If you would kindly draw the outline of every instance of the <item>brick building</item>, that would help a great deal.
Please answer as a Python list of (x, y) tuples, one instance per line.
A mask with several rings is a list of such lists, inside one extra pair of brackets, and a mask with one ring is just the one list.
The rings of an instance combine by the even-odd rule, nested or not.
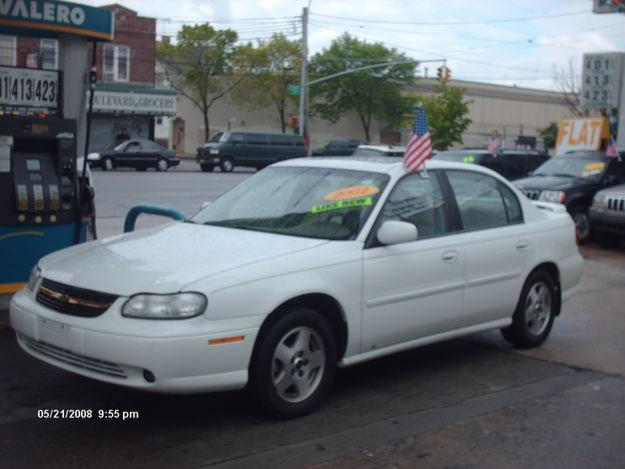
[[(115, 22), (115, 35), (113, 41), (97, 43), (97, 61), (98, 81), (96, 87), (90, 145), (93, 152), (125, 139), (136, 138), (154, 139), (155, 119), (162, 116), (174, 116), (176, 112), (176, 93), (172, 90), (155, 87), (156, 19), (140, 16), (134, 11), (117, 4), (102, 6), (114, 12)], [(58, 69), (59, 45), (58, 39), (8, 36), (0, 34), (0, 65), (48, 69)], [(88, 54), (88, 64), (92, 63), (92, 47), (90, 43)]]

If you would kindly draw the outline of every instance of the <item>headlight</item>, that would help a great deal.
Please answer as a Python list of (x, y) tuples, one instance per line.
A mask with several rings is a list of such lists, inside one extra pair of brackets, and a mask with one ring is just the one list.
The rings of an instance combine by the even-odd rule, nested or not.
[(28, 289), (33, 292), (34, 292), (37, 286), (40, 276), (40, 269), (36, 264), (31, 271), (29, 276), (27, 286), (28, 284)]
[(563, 203), (566, 197), (566, 193), (562, 191), (542, 191), (539, 197), (539, 200), (544, 201), (558, 203)]
[(603, 209), (607, 208), (607, 194), (605, 194), (597, 193), (593, 199), (592, 206), (592, 208), (599, 209)]
[(87, 157), (88, 160), (99, 160), (101, 159), (101, 155), (98, 153), (89, 153)]
[(210, 149), (209, 152), (211, 155), (218, 155), (220, 152), (220, 150), (218, 149)]
[(125, 303), (122, 309), (122, 315), (128, 317), (151, 319), (181, 319), (190, 318), (201, 314), (206, 310), (207, 304), (207, 298), (201, 293), (182, 293), (166, 295), (146, 294), (139, 294), (132, 297)]

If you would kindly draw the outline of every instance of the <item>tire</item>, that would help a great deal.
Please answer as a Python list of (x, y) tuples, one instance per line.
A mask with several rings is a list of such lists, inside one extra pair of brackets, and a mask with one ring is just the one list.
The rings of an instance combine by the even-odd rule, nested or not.
[(167, 160), (163, 158), (159, 158), (157, 162), (156, 167), (157, 171), (161, 172), (165, 172), (166, 171), (169, 169), (169, 164)]
[(258, 337), (250, 368), (250, 389), (254, 393), (264, 410), (274, 417), (284, 419), (299, 417), (312, 411), (322, 400), (328, 391), (336, 371), (337, 357), (335, 336), (329, 324), (317, 311), (307, 308), (297, 308), (282, 316)]
[(212, 172), (214, 168), (214, 165), (202, 164), (200, 166), (202, 171), (205, 172)]
[(591, 237), (591, 226), (590, 221), (587, 210), (581, 209), (577, 209), (572, 213), (571, 217), (572, 217), (579, 235), (579, 239), (580, 243), (587, 242)]
[(507, 341), (520, 348), (532, 348), (541, 345), (549, 335), (557, 310), (557, 290), (553, 279), (547, 272), (540, 270), (531, 274), (526, 281), (521, 292), (520, 298), (513, 315), (513, 321), (510, 326), (501, 330), (502, 334)]
[(598, 242), (602, 247), (607, 248), (618, 248), (622, 241), (621, 237), (612, 233), (600, 232), (596, 232), (595, 237)]
[(115, 165), (113, 161), (110, 157), (105, 157), (102, 161), (102, 167), (103, 171), (109, 171), (115, 169)]
[(232, 172), (234, 168), (234, 163), (232, 158), (230, 157), (223, 157), (220, 163), (220, 167), (222, 172)]

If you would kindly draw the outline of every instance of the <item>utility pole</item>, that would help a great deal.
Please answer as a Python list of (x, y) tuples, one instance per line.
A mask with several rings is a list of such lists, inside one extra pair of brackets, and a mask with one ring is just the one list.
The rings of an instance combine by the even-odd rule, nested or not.
[(299, 128), (299, 134), (305, 137), (307, 132), (307, 120), (308, 82), (308, 70), (307, 72), (308, 64), (308, 8), (304, 7), (302, 11), (302, 62), (300, 88)]

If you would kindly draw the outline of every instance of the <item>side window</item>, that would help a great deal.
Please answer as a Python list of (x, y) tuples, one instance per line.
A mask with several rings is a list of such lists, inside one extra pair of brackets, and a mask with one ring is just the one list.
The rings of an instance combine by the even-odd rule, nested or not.
[(126, 146), (124, 151), (129, 152), (133, 151), (137, 151), (141, 150), (141, 148), (139, 142), (133, 141), (134, 142), (129, 142)]
[(523, 221), (523, 215), (521, 207), (518, 199), (516, 195), (507, 187), (503, 184), (499, 182), (499, 189), (504, 202), (505, 207), (509, 224), (522, 223)]
[(499, 184), (497, 180), (490, 176), (476, 172), (449, 170), (447, 175), (455, 197), (464, 230), (477, 230), (504, 226), (508, 224), (507, 214), (502, 195), (499, 189)]
[(235, 133), (236, 134), (232, 134), (229, 140), (230, 142), (235, 143), (242, 143), (244, 142), (244, 138), (243, 134), (239, 134)]
[(393, 220), (406, 221), (417, 226), (419, 239), (441, 235), (448, 232), (448, 226), (445, 214), (445, 202), (439, 182), (435, 174), (431, 171), (429, 177), (425, 178), (420, 174), (410, 175), (401, 180), (395, 187), (386, 202), (381, 213), (381, 221)]
[(266, 145), (268, 141), (267, 139), (267, 135), (263, 134), (247, 134), (247, 143), (251, 145)]
[(610, 162), (607, 173), (610, 177), (611, 176), (614, 182), (621, 182), (625, 181), (625, 162), (621, 162), (616, 159)]

